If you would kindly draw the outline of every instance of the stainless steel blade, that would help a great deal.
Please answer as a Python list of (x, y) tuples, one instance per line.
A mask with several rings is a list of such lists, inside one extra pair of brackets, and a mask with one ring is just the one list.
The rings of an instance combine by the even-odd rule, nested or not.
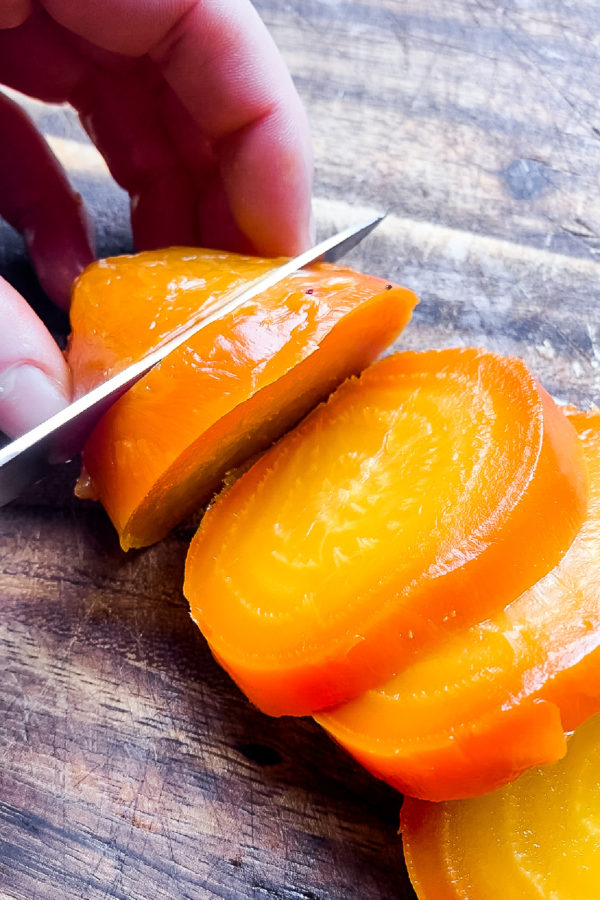
[(378, 225), (385, 216), (377, 215), (348, 228), (330, 237), (273, 270), (244, 289), (226, 297), (216, 309), (192, 323), (187, 323), (178, 332), (141, 359), (123, 370), (72, 403), (63, 410), (7, 445), (0, 450), (0, 507), (16, 498), (26, 486), (43, 476), (52, 463), (64, 461), (81, 447), (95, 424), (113, 403), (146, 374), (150, 369), (208, 325), (237, 309), (299, 269), (319, 259), (334, 261), (340, 258), (357, 244)]

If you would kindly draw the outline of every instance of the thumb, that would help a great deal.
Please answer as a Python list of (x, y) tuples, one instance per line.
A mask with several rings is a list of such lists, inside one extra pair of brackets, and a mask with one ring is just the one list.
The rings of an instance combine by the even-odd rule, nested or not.
[(21, 295), (6, 282), (0, 278), (0, 429), (11, 438), (15, 438), (64, 408), (69, 403), (71, 391), (69, 371), (61, 351), (41, 321)]

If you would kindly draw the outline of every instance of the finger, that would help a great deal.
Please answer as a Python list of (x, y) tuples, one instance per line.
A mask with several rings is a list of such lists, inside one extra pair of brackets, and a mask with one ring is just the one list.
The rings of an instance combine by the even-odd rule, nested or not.
[(132, 197), (132, 222), (136, 244), (140, 250), (175, 244), (195, 244), (197, 235), (196, 220), (195, 188), (184, 163), (166, 132), (160, 116), (160, 106), (156, 99), (157, 81), (164, 85), (161, 75), (149, 79), (146, 64), (141, 61), (126, 74), (95, 68), (70, 97), (78, 110), (83, 124), (107, 162), (114, 178)]
[(20, 27), (9, 30), (0, 30), (0, 83), (14, 88), (23, 93), (48, 102), (62, 103), (68, 100), (71, 93), (84, 77), (90, 68), (90, 62), (73, 47), (72, 36), (49, 16), (37, 3), (30, 16)]
[(23, 298), (6, 282), (0, 278), (0, 430), (13, 438), (27, 431), (66, 406), (69, 401), (71, 391), (68, 368), (62, 354), (43, 324)]
[(213, 145), (219, 164), (220, 175), (236, 222), (258, 251), (270, 254), (296, 253), (310, 243), (310, 200), (312, 181), (312, 153), (306, 116), (287, 70), (268, 32), (252, 6), (245, 2), (219, 3), (196, 4), (186, 17), (152, 53), (173, 89)]
[[(195, 185), (196, 244), (243, 253), (261, 252), (243, 232), (234, 217), (221, 173), (220, 164), (217, 155), (191, 115), (170, 87), (166, 86), (161, 98), (161, 106), (164, 122)], [(145, 198), (147, 205), (153, 204), (155, 199), (149, 192)], [(150, 214), (149, 218), (152, 222), (156, 216)]]
[(30, 19), (20, 28), (10, 32), (0, 32), (0, 80), (25, 93), (53, 102), (70, 101), (78, 110), (84, 126), (105, 158), (113, 176), (132, 196), (132, 223), (137, 244), (140, 249), (177, 244), (196, 244), (198, 239), (196, 223), (197, 190), (161, 120), (160, 105), (156, 99), (156, 82), (165, 83), (160, 73), (154, 75), (154, 83), (139, 77), (138, 70), (144, 62), (114, 55), (70, 34), (43, 10), (36, 7)]
[[(99, 70), (93, 71), (71, 98), (79, 110), (82, 122), (107, 161), (114, 177), (129, 193), (132, 199), (132, 223), (136, 245), (140, 250), (164, 246), (194, 244), (251, 252), (253, 246), (236, 225), (224, 190), (216, 157), (209, 143), (187, 111), (167, 87), (155, 67), (141, 60), (135, 68), (125, 74)], [(179, 146), (170, 135), (175, 132), (179, 138)], [(163, 101), (165, 93), (169, 94), (169, 103)]]
[(3, 136), (0, 146), (0, 214), (22, 234), (42, 285), (50, 297), (64, 308), (68, 307), (71, 284), (75, 278), (94, 257), (91, 236), (87, 218), (81, 199), (71, 188), (60, 165), (23, 110), (0, 92), (0, 132)]
[(20, 26), (28, 17), (31, 12), (31, 0), (3, 0), (0, 10), (0, 29), (10, 29)]
[(46, 9), (64, 26), (107, 50), (133, 55), (148, 54), (157, 62), (169, 83), (217, 154), (220, 175), (234, 217), (241, 230), (250, 237), (258, 250), (268, 253), (295, 252), (309, 242), (310, 201), (312, 170), (312, 160), (307, 122), (291, 78), (266, 28), (248, 0), (206, 0), (200, 3), (189, 0), (106, 0), (101, 4), (76, 3), (71, 0), (45, 0)]
[[(214, 146), (219, 156), (217, 167), (210, 170), (220, 183), (210, 190), (225, 197), (230, 224), (224, 223), (223, 234), (242, 229), (252, 240), (255, 250), (266, 253), (292, 253), (309, 241), (310, 199), (312, 165), (308, 127), (290, 78), (263, 24), (246, 0), (234, 0), (221, 6), (214, 0), (199, 5), (189, 0), (107, 0), (101, 4), (77, 4), (70, 0), (46, 0), (48, 9), (66, 27), (62, 28), (38, 7), (20, 30), (0, 34), (0, 79), (30, 94), (58, 102), (69, 98), (89, 80), (94, 48), (76, 49), (67, 28), (110, 51), (133, 54), (154, 50), (173, 86), (172, 96), (185, 102), (196, 131), (195, 140), (187, 141), (190, 129), (171, 128), (173, 151), (170, 165), (155, 170), (144, 186), (133, 189), (143, 243), (181, 242), (167, 239), (165, 222), (182, 220), (180, 231), (189, 232), (190, 214), (189, 203), (175, 201), (185, 190), (168, 190), (179, 158), (186, 155), (187, 146)], [(122, 168), (123, 160), (132, 159), (129, 142), (119, 142), (118, 134), (102, 148), (113, 173)], [(192, 194), (202, 212), (200, 235), (215, 234), (215, 215), (198, 188)], [(208, 184), (206, 155), (200, 152), (187, 164), (195, 184)], [(88, 104), (88, 127), (92, 135), (104, 113)], [(129, 106), (132, 141), (140, 118), (136, 107)], [(171, 198), (168, 215), (156, 211), (165, 198)], [(150, 133), (148, 123), (142, 122), (141, 133)], [(154, 135), (161, 133), (160, 123), (154, 124)], [(110, 132), (108, 124), (97, 131)], [(117, 121), (128, 123), (122, 114)], [(116, 175), (122, 183), (129, 178)], [(115, 57), (114, 66), (124, 59)]]

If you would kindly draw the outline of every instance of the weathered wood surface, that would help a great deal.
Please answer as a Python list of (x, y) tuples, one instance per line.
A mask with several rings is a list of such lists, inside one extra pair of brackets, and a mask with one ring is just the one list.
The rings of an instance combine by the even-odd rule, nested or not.
[[(373, 900), (411, 897), (396, 831), (400, 799), (349, 761), (310, 721), (270, 720), (251, 709), (214, 662), (189, 619), (181, 591), (182, 566), (192, 527), (186, 524), (154, 549), (123, 555), (100, 508), (72, 499), (73, 467), (60, 472), (0, 513), (0, 754), (0, 897), (33, 900), (124, 898), (279, 898), (283, 900)], [(515, 0), (508, 2), (365, 0), (262, 0), (257, 5), (281, 46), (310, 112), (317, 154), (316, 211), (322, 230), (356, 219), (365, 207), (388, 208), (389, 220), (351, 257), (355, 265), (406, 283), (423, 297), (413, 323), (398, 344), (406, 348), (472, 343), (523, 356), (557, 398), (585, 405), (600, 401), (600, 316), (598, 309), (600, 233), (600, 17), (595, 0)], [(130, 249), (126, 198), (115, 188), (67, 112), (30, 107), (93, 211), (102, 254)], [(43, 302), (22, 257), (21, 241), (6, 228), (0, 228), (0, 270), (32, 298), (60, 336), (66, 321)]]

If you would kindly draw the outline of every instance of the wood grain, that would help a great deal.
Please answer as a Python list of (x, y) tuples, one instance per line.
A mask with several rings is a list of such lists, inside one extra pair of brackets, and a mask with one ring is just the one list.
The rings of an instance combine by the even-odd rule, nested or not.
[[(128, 898), (276, 898), (282, 900), (373, 900), (412, 897), (396, 832), (400, 798), (359, 769), (308, 720), (269, 720), (250, 707), (215, 663), (191, 622), (181, 592), (182, 565), (194, 524), (188, 522), (155, 548), (123, 555), (101, 509), (71, 497), (76, 468), (68, 466), (0, 513), (0, 670), (0, 897), (21, 900)], [(600, 401), (600, 318), (598, 311), (600, 224), (597, 199), (600, 171), (600, 56), (596, 2), (457, 0), (424, 4), (411, 0), (262, 0), (257, 4), (288, 61), (311, 117), (317, 157), (315, 209), (322, 231), (346, 224), (372, 207), (390, 210), (385, 224), (350, 257), (354, 265), (408, 284), (423, 298), (412, 325), (398, 342), (403, 348), (473, 343), (522, 356), (556, 397), (585, 406)], [(69, 112), (27, 103), (91, 209), (102, 255), (131, 249), (126, 201)], [(0, 227), (0, 271), (28, 295), (60, 338), (68, 323), (47, 304), (23, 258), (20, 238)]]
[(1, 525), (3, 683), (2, 772), (0, 779), (0, 882), (7, 897), (224, 897), (331, 897), (396, 896), (396, 886), (405, 883), (395, 830), (398, 799), (353, 767), (311, 723), (271, 720), (250, 709), (212, 659), (200, 635), (192, 625), (181, 592), (182, 565), (191, 531), (183, 529), (149, 552), (123, 555), (100, 510), (70, 501), (66, 472), (40, 501), (35, 491), (4, 513)]

